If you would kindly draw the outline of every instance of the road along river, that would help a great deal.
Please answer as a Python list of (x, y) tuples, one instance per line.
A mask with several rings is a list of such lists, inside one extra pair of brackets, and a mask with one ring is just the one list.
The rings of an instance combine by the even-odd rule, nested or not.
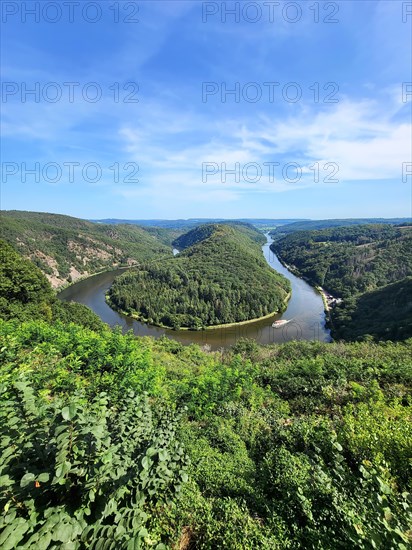
[[(320, 294), (303, 280), (295, 276), (283, 266), (269, 247), (272, 240), (266, 234), (267, 242), (262, 248), (265, 259), (272, 268), (290, 280), (292, 287), (292, 294), (286, 311), (271, 318), (247, 324), (202, 331), (175, 331), (148, 325), (114, 311), (106, 304), (105, 295), (115, 277), (126, 270), (124, 269), (106, 272), (82, 280), (61, 291), (58, 296), (62, 301), (73, 301), (81, 303), (89, 307), (106, 323), (112, 326), (120, 325), (124, 331), (132, 330), (137, 336), (151, 336), (157, 338), (164, 335), (186, 344), (196, 343), (202, 345), (209, 345), (211, 349), (227, 348), (232, 345), (240, 338), (252, 338), (261, 344), (278, 343), (294, 340), (312, 340), (330, 342), (330, 332), (325, 327), (325, 317), (323, 301)], [(272, 328), (272, 322), (277, 319), (287, 319), (292, 321), (282, 327), (277, 329)]]

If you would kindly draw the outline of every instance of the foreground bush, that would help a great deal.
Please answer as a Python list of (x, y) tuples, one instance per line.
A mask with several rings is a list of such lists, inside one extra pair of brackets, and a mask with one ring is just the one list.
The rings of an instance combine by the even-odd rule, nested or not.
[(0, 321), (0, 432), (0, 487), (1, 493), (0, 548), (34, 550), (103, 548), (124, 549), (165, 547), (172, 550), (294, 550), (381, 549), (406, 550), (411, 545), (412, 365), (412, 342), (333, 344), (298, 342), (264, 347), (241, 341), (232, 351), (205, 353), (197, 346), (183, 346), (167, 339), (157, 341), (105, 329), (98, 332), (74, 324)]
[(58, 549), (139, 548), (144, 544), (159, 550), (165, 547), (156, 531), (156, 516), (161, 513), (161, 507), (174, 499), (187, 477), (185, 472), (187, 461), (184, 451), (176, 439), (176, 420), (166, 412), (154, 415), (146, 397), (137, 397), (131, 394), (122, 402), (112, 407), (107, 395), (101, 394), (88, 404), (81, 395), (65, 403), (58, 399), (48, 402), (38, 398), (28, 383), (24, 380), (2, 387), (0, 415), (1, 429), (1, 501), (3, 512), (1, 523), (0, 547), (4, 550), (27, 548), (35, 550)]

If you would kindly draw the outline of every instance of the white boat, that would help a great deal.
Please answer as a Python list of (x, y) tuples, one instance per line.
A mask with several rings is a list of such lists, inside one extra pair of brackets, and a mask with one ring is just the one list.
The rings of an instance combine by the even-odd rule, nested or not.
[(290, 322), (292, 320), (287, 320), (284, 319), (280, 320), (276, 320), (276, 321), (272, 323), (272, 327), (275, 328), (280, 328)]

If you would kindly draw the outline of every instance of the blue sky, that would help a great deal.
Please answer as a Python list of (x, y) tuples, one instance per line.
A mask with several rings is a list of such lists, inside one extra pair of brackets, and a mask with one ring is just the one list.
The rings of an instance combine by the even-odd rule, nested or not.
[[(411, 217), (412, 176), (402, 175), (412, 161), (412, 3), (400, 1), (280, 2), (207, 2), (185, 1), (89, 2), (2, 2), (2, 17), (2, 161), (1, 208), (54, 212), (89, 218), (268, 217), (272, 218)], [(238, 10), (236, 15), (225, 12), (225, 8)], [(25, 13), (31, 7), (36, 14)]]

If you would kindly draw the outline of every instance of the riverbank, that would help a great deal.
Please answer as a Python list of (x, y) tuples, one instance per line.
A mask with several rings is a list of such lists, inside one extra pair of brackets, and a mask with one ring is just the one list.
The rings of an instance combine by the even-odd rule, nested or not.
[(318, 286), (313, 287), (318, 291), (322, 298), (323, 304), (324, 304), (325, 318), (328, 325), (333, 329), (332, 324), (331, 309), (328, 302), (326, 294), (322, 287)]
[(233, 323), (224, 324), (209, 326), (211, 327), (206, 327), (206, 330), (212, 330), (217, 329), (228, 328), (236, 326), (240, 326), (265, 320), (270, 318), (274, 316), (285, 312), (287, 308), (287, 304), (292, 295), (290, 291), (285, 298), (284, 303), (286, 307), (282, 310), (275, 311), (262, 317), (244, 321)]
[[(78, 277), (74, 281), (66, 283), (56, 288), (55, 289), (56, 293), (58, 294), (63, 291), (80, 282), (90, 279), (94, 277), (105, 273), (109, 273), (120, 270), (134, 269), (140, 265), (137, 261), (136, 263), (124, 265), (113, 266), (112, 268), (99, 271), (95, 273), (82, 276)], [(169, 259), (171, 256), (163, 256), (150, 261), (154, 263), (165, 259)]]
[(122, 265), (96, 272), (96, 273), (81, 276), (71, 282), (68, 282), (54, 289), (57, 295), (67, 289), (79, 283), (80, 282), (88, 280), (93, 278), (93, 277), (107, 273), (110, 273), (118, 270), (122, 270), (131, 269), (137, 266), (139, 264), (135, 264), (131, 265), (122, 266)]
[(246, 325), (253, 323), (257, 323), (268, 319), (284, 312), (287, 308), (287, 304), (291, 297), (291, 292), (289, 292), (284, 299), (285, 308), (281, 310), (277, 310), (261, 317), (248, 320), (231, 323), (207, 326), (199, 328), (179, 327), (178, 329), (174, 329), (173, 327), (158, 323), (153, 322), (149, 323), (147, 318), (122, 310), (112, 303), (108, 294), (106, 292), (105, 299), (106, 303), (110, 308), (124, 316), (129, 317), (143, 323), (156, 327), (169, 330), (173, 330), (177, 332), (184, 331), (196, 332), (205, 331), (212, 331), (218, 329), (228, 329), (228, 328)]
[(299, 270), (294, 266), (290, 265), (283, 261), (281, 257), (271, 249), (270, 249), (272, 253), (276, 254), (279, 261), (286, 269), (292, 273), (297, 277), (304, 281), (317, 291), (321, 295), (324, 306), (324, 310), (328, 320), (330, 321), (330, 313), (331, 309), (329, 305), (326, 293), (323, 288), (318, 285), (313, 284), (311, 280), (301, 274)]
[(326, 295), (322, 288), (322, 287), (316, 285), (314, 288), (318, 291), (322, 298), (322, 299), (324, 306), (325, 313), (329, 315), (330, 314), (330, 310), (329, 305), (327, 300)]
[(281, 264), (290, 272), (298, 278), (302, 280), (316, 290), (322, 299), (325, 316), (325, 326), (332, 331), (334, 329), (332, 316), (331, 313), (331, 308), (328, 300), (329, 294), (320, 286), (315, 284), (309, 279), (301, 274), (298, 269), (294, 266), (286, 263), (282, 259), (275, 251), (270, 248), (271, 252), (275, 254)]

